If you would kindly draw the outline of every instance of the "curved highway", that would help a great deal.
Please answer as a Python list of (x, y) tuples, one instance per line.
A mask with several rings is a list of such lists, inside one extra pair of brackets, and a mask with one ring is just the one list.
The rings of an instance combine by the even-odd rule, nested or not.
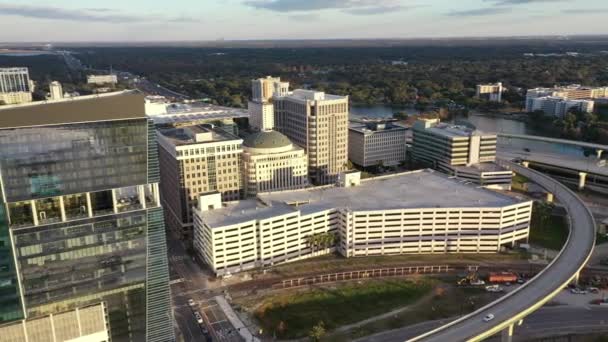
[[(595, 221), (589, 210), (574, 192), (550, 177), (512, 162), (502, 160), (498, 163), (532, 180), (553, 194), (568, 211), (570, 222), (570, 231), (569, 236), (563, 248), (555, 259), (539, 274), (518, 289), (464, 317), (414, 338), (408, 341), (431, 341), (435, 342), (456, 341), (479, 341), (497, 333), (513, 324), (517, 324), (522, 319), (540, 307), (552, 298), (577, 276), (578, 272), (584, 267), (591, 255), (595, 242)], [(494, 319), (485, 323), (482, 318), (491, 313), (495, 315)]]

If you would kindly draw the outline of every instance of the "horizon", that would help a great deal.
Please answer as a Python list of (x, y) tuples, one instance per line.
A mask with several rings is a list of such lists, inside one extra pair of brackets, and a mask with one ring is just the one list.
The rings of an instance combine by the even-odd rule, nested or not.
[[(602, 19), (608, 12), (608, 4), (600, 0), (581, 1), (549, 0), (466, 0), (455, 4), (445, 0), (418, 1), (406, 0), (318, 0), (303, 2), (292, 0), (209, 0), (202, 3), (191, 0), (176, 0), (168, 10), (163, 2), (138, 0), (130, 2), (108, 0), (101, 6), (93, 0), (81, 0), (77, 6), (67, 0), (48, 1), (44, 0), (33, 0), (27, 5), (13, 4), (0, 0), (0, 42), (8, 43), (29, 42), (60, 42), (71, 43), (94, 42), (155, 42), (174, 41), (197, 42), (222, 41), (297, 40), (323, 39), (336, 40), (423, 39), (561, 36), (592, 35), (597, 32), (608, 32), (608, 24)], [(40, 32), (44, 32), (45, 38), (40, 37)]]

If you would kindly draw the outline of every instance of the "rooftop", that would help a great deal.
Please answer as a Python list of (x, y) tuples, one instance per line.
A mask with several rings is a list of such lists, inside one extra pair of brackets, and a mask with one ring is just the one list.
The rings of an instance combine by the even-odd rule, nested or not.
[(276, 148), (280, 148), (285, 147), (293, 145), (292, 144), (288, 137), (277, 131), (262, 131), (251, 134), (245, 139), (243, 144), (247, 147), (254, 148), (265, 149)]
[(327, 94), (323, 92), (311, 90), (297, 89), (285, 96), (285, 97), (295, 99), (302, 101), (308, 100), (313, 101), (338, 100), (347, 99), (347, 97), (343, 96)]
[(0, 128), (10, 128), (85, 122), (145, 118), (144, 96), (137, 91), (123, 91), (117, 92), (76, 97), (50, 101), (42, 101), (13, 105), (0, 106)]
[(512, 172), (504, 168), (493, 162), (486, 162), (480, 163), (472, 164), (468, 166), (449, 166), (453, 169), (466, 172), (467, 171), (490, 172)]
[(365, 134), (370, 134), (383, 132), (402, 131), (408, 130), (408, 128), (400, 125), (389, 122), (371, 122), (366, 124), (356, 123), (351, 123), (349, 126), (349, 130)]
[[(240, 108), (234, 108), (219, 106), (203, 102), (193, 102), (189, 103), (164, 103), (166, 113), (158, 114), (150, 114), (149, 117), (152, 118), (155, 124), (170, 124), (193, 121), (235, 118), (240, 118), (249, 117), (247, 110)], [(162, 105), (160, 99), (156, 98), (151, 98), (148, 102)]]
[(175, 146), (179, 146), (204, 143), (235, 140), (239, 140), (241, 139), (219, 128), (204, 126), (206, 125), (193, 125), (193, 126), (174, 128), (165, 128), (157, 131), (168, 141)]
[(524, 199), (513, 197), (481, 188), (431, 170), (422, 170), (362, 180), (360, 185), (348, 188), (328, 186), (272, 193), (258, 194), (257, 198), (231, 203), (226, 207), (203, 213), (205, 223), (212, 227), (221, 227), (245, 222), (250, 220), (267, 218), (300, 210), (303, 215), (335, 208), (348, 208), (354, 211), (389, 210), (425, 208), (457, 208), (482, 207), (495, 208), (524, 202)]
[(474, 128), (463, 125), (459, 125), (448, 123), (440, 122), (437, 120), (418, 120), (414, 125), (414, 129), (425, 130), (434, 133), (434, 134), (450, 138), (461, 137), (492, 135), (493, 134), (487, 134), (481, 131)]

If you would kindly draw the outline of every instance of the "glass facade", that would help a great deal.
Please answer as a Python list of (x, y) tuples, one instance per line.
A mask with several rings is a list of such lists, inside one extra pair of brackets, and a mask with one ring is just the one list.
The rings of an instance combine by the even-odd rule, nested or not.
[[(0, 130), (0, 169), (5, 197), (8, 216), (0, 212), (0, 301), (0, 322), (22, 318), (22, 300), (29, 318), (102, 301), (106, 302), (111, 341), (174, 341), (173, 336), (164, 223), (158, 197), (158, 168), (155, 135), (150, 136), (150, 126), (144, 118), (135, 119)], [(19, 273), (21, 282), (17, 284), (16, 269)]]

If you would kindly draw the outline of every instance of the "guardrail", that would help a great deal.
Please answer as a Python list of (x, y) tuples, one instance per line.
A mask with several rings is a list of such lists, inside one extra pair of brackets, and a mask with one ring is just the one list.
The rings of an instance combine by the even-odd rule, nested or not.
[(448, 265), (431, 265), (429, 266), (418, 266), (396, 267), (362, 270), (350, 271), (311, 276), (284, 280), (273, 285), (274, 288), (289, 288), (326, 283), (371, 278), (394, 277), (418, 274), (431, 274), (446, 273), (454, 270), (454, 268)]
[[(505, 329), (510, 329), (528, 315), (543, 305), (560, 292), (562, 288), (576, 278), (591, 256), (595, 242), (595, 221), (590, 211), (575, 193), (555, 180), (539, 172), (524, 167), (506, 160), (500, 160), (499, 164), (525, 176), (551, 192), (563, 203), (569, 213), (570, 233), (564, 246), (556, 258), (544, 269), (528, 282), (510, 293), (468, 315), (409, 340), (412, 341), (479, 341), (491, 336)], [(485, 323), (482, 318), (489, 313), (495, 314), (495, 319)]]

